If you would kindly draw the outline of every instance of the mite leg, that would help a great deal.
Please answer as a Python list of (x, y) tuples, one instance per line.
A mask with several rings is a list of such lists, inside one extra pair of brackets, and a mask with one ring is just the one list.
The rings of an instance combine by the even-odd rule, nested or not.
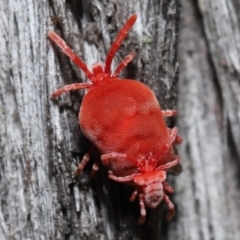
[(176, 138), (178, 132), (178, 128), (176, 127), (174, 127), (171, 131), (168, 141), (167, 140), (166, 147), (168, 148), (172, 145)]
[(176, 135), (176, 137), (173, 143), (175, 146), (177, 144), (181, 144), (183, 141), (182, 137), (180, 135)]
[(116, 158), (118, 158), (127, 159), (127, 155), (125, 154), (118, 153), (112, 152), (113, 153), (109, 153), (107, 154), (101, 155), (101, 160), (103, 165), (107, 166), (108, 165), (110, 160)]
[(163, 197), (163, 198), (167, 205), (169, 209), (169, 211), (166, 218), (169, 222), (170, 220), (175, 213), (175, 208), (173, 204), (169, 198), (165, 193)]
[(100, 167), (100, 162), (99, 161), (95, 161), (92, 167), (91, 174), (90, 173), (91, 177), (95, 178), (93, 177), (96, 177), (96, 174)]
[(155, 155), (154, 157), (155, 159), (159, 159), (163, 153), (165, 153), (172, 145), (175, 140), (177, 135), (178, 129), (179, 128), (175, 127), (171, 130), (171, 132), (168, 139), (167, 138), (167, 142), (162, 147)]
[(67, 85), (59, 89), (52, 93), (51, 98), (55, 98), (64, 93), (65, 92), (69, 92), (69, 91), (82, 89), (89, 88), (93, 85), (92, 84), (82, 83), (77, 83), (73, 84)]
[(120, 177), (113, 175), (112, 171), (109, 171), (109, 175), (108, 175), (110, 179), (111, 179), (118, 182), (127, 182), (131, 181), (137, 176), (142, 175), (140, 174), (133, 174), (128, 176)]
[(162, 110), (163, 117), (170, 117), (178, 115), (177, 114), (177, 110)]
[[(183, 142), (183, 140), (180, 135), (177, 134), (175, 139), (172, 144), (175, 144), (173, 145), (179, 144)], [(172, 130), (173, 129), (168, 128), (169, 134), (171, 134)]]
[(137, 15), (135, 14), (133, 14), (127, 21), (120, 31), (119, 32), (108, 53), (105, 62), (105, 73), (107, 74), (111, 73), (111, 67), (112, 61), (116, 53), (120, 47), (122, 42), (125, 38), (131, 28), (135, 22), (137, 18)]
[(136, 198), (138, 194), (138, 191), (139, 190), (135, 189), (130, 198), (130, 199), (131, 202), (135, 201)]
[[(113, 152), (111, 153), (105, 154), (101, 156), (101, 160), (103, 165), (109, 165), (110, 161), (113, 159), (125, 159), (134, 163), (134, 164), (138, 164), (137, 159), (133, 158), (130, 157), (125, 154)], [(120, 177), (113, 175), (112, 171), (109, 171), (109, 178), (118, 182), (127, 182), (132, 180), (137, 176), (141, 174), (133, 174), (128, 176)]]
[(164, 170), (169, 169), (179, 164), (180, 160), (180, 156), (176, 155), (173, 155), (173, 161), (167, 163), (156, 168), (156, 170)]
[(139, 163), (138, 162), (137, 159), (130, 157), (125, 154), (114, 152), (110, 152), (112, 153), (105, 154), (101, 156), (101, 160), (103, 165), (109, 165), (109, 163), (111, 160), (112, 159), (124, 159), (130, 161), (135, 164)]
[(141, 224), (145, 222), (146, 215), (146, 211), (144, 202), (144, 198), (143, 194), (140, 194), (139, 197), (140, 211), (140, 215), (141, 215), (138, 221), (138, 224)]
[(132, 52), (124, 58), (120, 63), (116, 69), (113, 75), (111, 76), (113, 77), (117, 77), (122, 70), (127, 66), (129, 62), (131, 62), (133, 58), (134, 58), (136, 54), (135, 52)]
[(48, 33), (48, 37), (53, 41), (54, 41), (57, 46), (74, 62), (80, 69), (84, 71), (85, 74), (90, 80), (95, 77), (94, 76), (90, 71), (87, 66), (73, 51), (66, 43), (63, 39), (54, 32), (53, 31), (49, 31)]
[(84, 168), (85, 166), (88, 162), (89, 161), (93, 151), (93, 150), (92, 146), (84, 156), (82, 160), (79, 164), (77, 169), (76, 170), (74, 174), (75, 176), (79, 175)]
[(169, 193), (173, 193), (174, 191), (174, 189), (166, 182), (161, 183), (163, 184), (163, 187), (165, 191)]

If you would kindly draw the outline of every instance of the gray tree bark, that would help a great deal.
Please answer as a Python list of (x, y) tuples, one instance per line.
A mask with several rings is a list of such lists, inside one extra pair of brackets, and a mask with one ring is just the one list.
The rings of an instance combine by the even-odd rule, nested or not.
[[(67, 1), (59, 0), (26, 1), (2, 0), (0, 11), (0, 206), (0, 240), (11, 239), (127, 239), (210, 240), (240, 240), (240, 191), (239, 186), (240, 164), (240, 94), (239, 73), (240, 69), (239, 56), (240, 43), (239, 14), (240, 5), (238, 0), (181, 0), (182, 8), (177, 0), (124, 1), (118, 0)], [(184, 141), (178, 148), (178, 152), (181, 157), (182, 173), (176, 177), (169, 174), (168, 180), (175, 189), (175, 193), (171, 197), (177, 209), (176, 216), (169, 222), (165, 222), (166, 209), (165, 204), (154, 210), (147, 209), (147, 220), (142, 226), (138, 226), (139, 207), (137, 202), (130, 203), (131, 188), (108, 180), (106, 170), (103, 166), (95, 179), (90, 178), (90, 163), (75, 184), (72, 180), (72, 173), (90, 145), (81, 132), (78, 124), (77, 117), (83, 92), (76, 92), (65, 94), (55, 101), (50, 100), (49, 95), (56, 89), (69, 83), (86, 81), (85, 77), (47, 38), (47, 33), (51, 28), (64, 38), (67, 42), (89, 66), (96, 62), (104, 62), (106, 53), (120, 28), (132, 13), (137, 13), (138, 20), (120, 49), (114, 61), (114, 67), (128, 53), (135, 50), (138, 54), (121, 76), (138, 80), (145, 83), (154, 91), (160, 102), (163, 109), (177, 108), (179, 115), (177, 124)], [(181, 19), (178, 23), (181, 8)]]
[(49, 96), (54, 90), (69, 83), (86, 81), (84, 76), (47, 38), (47, 31), (54, 28), (89, 66), (96, 62), (103, 62), (107, 52), (119, 29), (133, 12), (138, 14), (138, 21), (123, 44), (114, 61), (115, 66), (127, 54), (134, 49), (138, 55), (122, 74), (126, 78), (136, 79), (145, 83), (154, 91), (161, 103), (163, 109), (171, 109), (175, 107), (178, 69), (176, 48), (179, 11), (179, 4), (177, 0), (165, 1), (121, 1), (105, 0), (79, 1), (45, 0), (39, 1), (25, 0), (15, 1), (1, 1), (0, 16), (0, 61), (1, 65), (0, 80), (0, 162), (1, 166), (0, 171), (0, 239), (142, 239), (160, 239), (165, 230), (162, 222), (167, 212), (164, 204), (159, 208), (148, 212), (148, 218), (144, 226), (138, 226), (139, 207), (137, 202), (131, 203), (129, 199), (132, 189), (108, 180), (106, 168), (102, 168), (95, 180), (89, 177), (90, 163), (76, 183), (72, 183), (72, 173), (90, 145), (80, 131), (77, 119), (82, 93), (65, 94), (56, 101), (51, 101)]
[(178, 52), (180, 67), (178, 108), (179, 114), (178, 125), (184, 141), (179, 150), (182, 160), (183, 172), (176, 181), (175, 190), (175, 198), (178, 208), (177, 219), (170, 224), (166, 239), (191, 240), (209, 239), (224, 240), (240, 239), (240, 190), (239, 186), (240, 164), (239, 158), (240, 154), (240, 101), (240, 87), (239, 80), (240, 72), (239, 51), (240, 47), (239, 36), (239, 1), (231, 0), (218, 1), (204, 0), (193, 1), (189, 0), (183, 0), (182, 7), (179, 40), (179, 52)]

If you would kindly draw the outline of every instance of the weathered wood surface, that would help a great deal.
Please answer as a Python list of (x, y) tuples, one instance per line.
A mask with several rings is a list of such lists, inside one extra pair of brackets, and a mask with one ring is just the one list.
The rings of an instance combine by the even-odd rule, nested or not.
[(81, 134), (77, 120), (81, 97), (79, 93), (66, 94), (54, 102), (48, 98), (56, 88), (72, 82), (86, 81), (84, 75), (71, 65), (69, 61), (46, 37), (47, 31), (53, 29), (63, 36), (79, 55), (89, 65), (98, 61), (103, 62), (106, 54), (118, 30), (131, 13), (138, 13), (138, 21), (124, 43), (115, 60), (116, 64), (128, 53), (134, 49), (138, 55), (123, 74), (125, 77), (137, 79), (147, 84), (153, 89), (164, 108), (174, 108), (176, 103), (176, 89), (178, 66), (176, 59), (177, 28), (179, 13), (179, 4), (177, 0), (165, 1), (154, 0), (150, 1), (74, 1), (48, 0), (36, 1), (28, 0), (12, 1), (1, 0), (0, 5), (0, 62), (1, 66), (0, 77), (0, 192), (1, 203), (0, 208), (0, 239), (141, 239), (160, 239), (163, 232), (167, 231), (162, 221), (167, 211), (162, 206), (156, 210), (148, 211), (148, 221), (142, 226), (137, 225), (139, 210), (138, 203), (130, 203), (129, 198), (132, 189), (108, 180), (104, 167), (96, 179), (89, 179), (89, 166), (79, 178), (78, 184), (72, 184), (72, 172), (76, 167), (78, 160), (88, 150), (89, 144)]
[(239, 36), (239, 1), (227, 0), (222, 1), (202, 0), (195, 1), (183, 0), (182, 5), (178, 54), (180, 66), (178, 110), (180, 114), (178, 121), (178, 125), (185, 141), (179, 149), (179, 153), (182, 158), (183, 171), (176, 181), (175, 190), (176, 188), (175, 198), (178, 208), (177, 219), (169, 225), (167, 239), (190, 240), (210, 239), (221, 240), (235, 240), (240, 239), (240, 188), (239, 184), (240, 168), (239, 160), (240, 152), (240, 116), (239, 51), (240, 47)]
[(78, 184), (73, 185), (71, 175), (78, 162), (90, 145), (81, 134), (77, 121), (77, 116), (81, 98), (79, 93), (66, 94), (53, 103), (48, 97), (56, 88), (72, 82), (86, 81), (84, 75), (71, 65), (69, 61), (46, 37), (47, 31), (53, 29), (62, 35), (88, 65), (98, 61), (104, 62), (106, 53), (118, 30), (131, 13), (137, 13), (139, 18), (119, 52), (115, 60), (115, 65), (128, 53), (134, 49), (138, 55), (122, 75), (126, 77), (137, 79), (145, 83), (153, 89), (164, 108), (174, 108), (176, 104), (176, 94), (178, 66), (176, 54), (179, 7), (177, 0), (127, 1), (97, 1), (68, 1), (52, 0), (34, 1), (30, 0), (8, 1), (0, 0), (0, 19), (0, 203), (0, 240), (11, 239), (125, 239), (209, 240), (240, 240), (240, 188), (239, 184), (240, 166), (240, 116), (239, 51), (240, 47), (239, 22), (239, 0), (200, 0), (196, 1), (182, 0), (181, 17), (179, 28), (178, 58), (180, 67), (177, 108), (179, 112), (178, 125), (185, 142), (178, 148), (182, 160), (183, 172), (177, 177), (170, 176), (170, 182), (175, 186), (176, 191), (172, 198), (177, 208), (177, 214), (169, 224), (164, 221), (165, 211), (163, 207), (148, 212), (148, 218), (145, 224), (139, 227), (136, 222), (139, 215), (138, 203), (129, 203), (130, 189), (107, 179), (106, 169), (102, 168), (96, 180), (89, 177), (90, 165), (79, 178)]

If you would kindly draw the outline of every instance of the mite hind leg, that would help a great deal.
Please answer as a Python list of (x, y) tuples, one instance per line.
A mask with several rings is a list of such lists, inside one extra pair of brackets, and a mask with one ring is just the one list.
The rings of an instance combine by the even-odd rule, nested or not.
[(55, 98), (66, 92), (69, 92), (70, 91), (82, 89), (89, 88), (93, 85), (92, 84), (82, 83), (76, 83), (68, 85), (67, 85), (57, 90), (51, 94), (51, 98)]

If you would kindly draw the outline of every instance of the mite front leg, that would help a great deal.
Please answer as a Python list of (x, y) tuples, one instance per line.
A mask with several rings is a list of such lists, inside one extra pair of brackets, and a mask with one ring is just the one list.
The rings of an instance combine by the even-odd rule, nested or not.
[(140, 215), (141, 215), (138, 221), (138, 225), (139, 223), (140, 225), (145, 222), (146, 215), (146, 211), (144, 202), (144, 198), (143, 194), (140, 194), (139, 197), (140, 211)]
[(175, 127), (171, 130), (171, 132), (166, 142), (162, 147), (157, 153), (158, 154), (155, 154), (154, 158), (157, 159), (159, 159), (163, 153), (164, 153), (169, 149), (171, 148), (173, 143), (175, 140), (177, 135), (178, 129), (179, 128)]
[(101, 156), (101, 160), (103, 165), (107, 166), (109, 163), (111, 159), (121, 158), (123, 159), (127, 159), (127, 155), (125, 154), (118, 153), (114, 152), (110, 152), (112, 153), (105, 154)]
[(165, 191), (169, 193), (173, 193), (174, 191), (174, 189), (166, 182), (161, 183), (163, 184), (163, 187)]
[(163, 117), (170, 117), (178, 115), (177, 114), (177, 110), (162, 110)]
[(138, 163), (137, 159), (127, 156), (126, 154), (114, 152), (110, 152), (112, 153), (105, 154), (101, 156), (101, 158), (102, 164), (106, 166), (109, 165), (110, 161), (113, 159), (119, 159), (126, 160), (130, 161), (135, 164), (139, 164)]
[(91, 177), (94, 177), (92, 178), (96, 177), (96, 174), (100, 167), (100, 161), (96, 160), (98, 161), (95, 161), (92, 167), (91, 174), (90, 173)]
[(77, 176), (80, 174), (90, 159), (91, 156), (93, 151), (93, 150), (92, 146), (84, 156), (82, 160), (79, 164), (78, 167), (75, 172), (74, 175)]
[[(175, 139), (172, 144), (175, 145), (180, 144), (184, 141), (183, 140), (181, 136), (177, 134), (175, 138)], [(173, 133), (172, 132), (172, 129), (168, 128), (169, 134)]]
[(168, 148), (172, 145), (176, 138), (177, 137), (178, 129), (177, 127), (174, 127), (171, 131), (169, 138), (165, 146), (167, 148)]
[(130, 199), (131, 202), (135, 201), (136, 198), (138, 194), (138, 190), (137, 189), (135, 190), (134, 191), (131, 196)]
[(120, 177), (113, 175), (112, 171), (109, 171), (109, 175), (108, 173), (109, 178), (117, 182), (127, 182), (131, 181), (137, 176), (142, 175), (140, 174), (133, 174), (128, 176)]
[[(162, 110), (163, 117), (169, 117), (176, 116), (177, 114), (177, 110)], [(175, 139), (172, 144), (178, 144), (182, 143), (183, 139), (178, 135), (176, 135)], [(173, 129), (168, 128), (169, 134), (171, 134), (172, 130)]]
[(179, 164), (180, 160), (180, 156), (176, 155), (171, 156), (173, 157), (173, 161), (169, 162), (166, 164), (160, 166), (155, 169), (157, 170), (166, 170), (171, 168)]
[(163, 197), (163, 198), (167, 205), (169, 209), (169, 211), (166, 218), (169, 222), (170, 221), (172, 217), (175, 213), (175, 208), (173, 204), (169, 198), (165, 193)]

